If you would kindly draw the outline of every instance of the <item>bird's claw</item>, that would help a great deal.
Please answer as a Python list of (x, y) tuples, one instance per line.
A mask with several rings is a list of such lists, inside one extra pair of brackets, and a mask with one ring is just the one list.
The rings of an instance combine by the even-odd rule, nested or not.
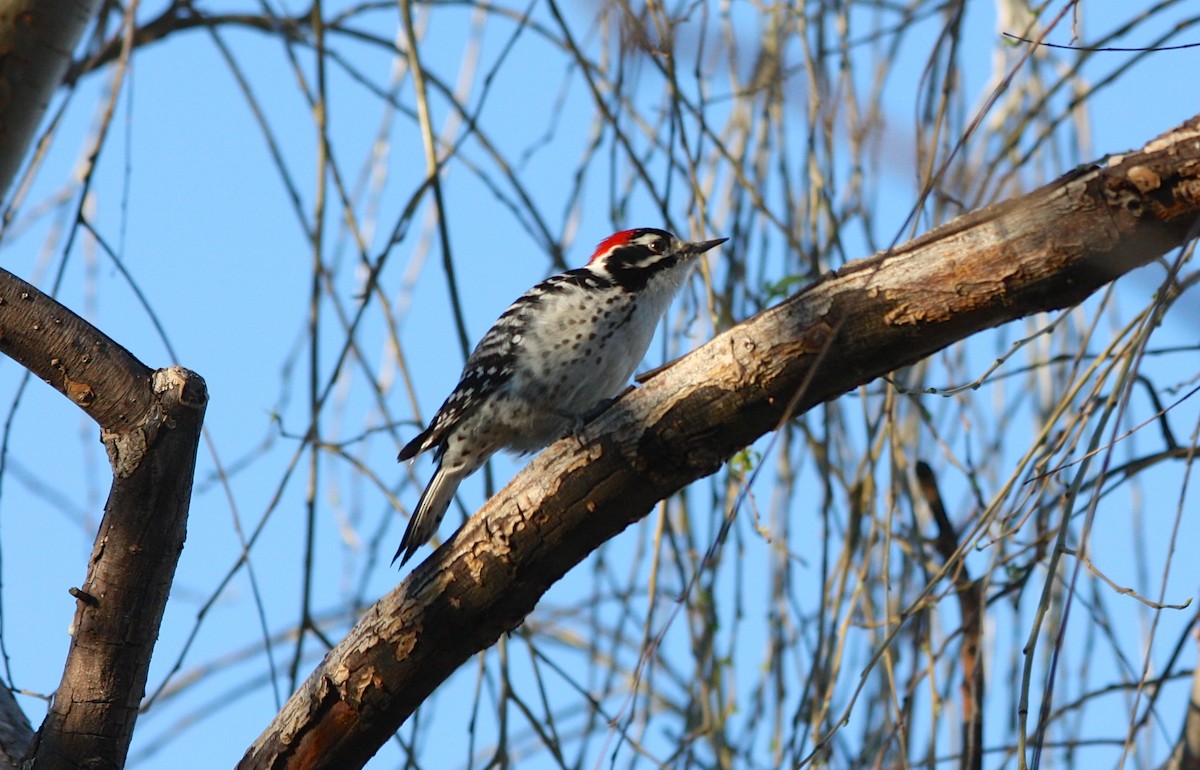
[(568, 420), (569, 424), (563, 436), (575, 439), (581, 447), (587, 444), (589, 440), (586, 430), (586, 425), (610, 408), (617, 398), (607, 398), (601, 400), (586, 412), (582, 414), (575, 413), (559, 412), (560, 416)]

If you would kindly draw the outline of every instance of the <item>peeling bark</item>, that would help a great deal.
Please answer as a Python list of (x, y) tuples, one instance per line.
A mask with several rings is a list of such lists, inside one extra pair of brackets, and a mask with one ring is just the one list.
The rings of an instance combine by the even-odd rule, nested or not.
[(247, 752), (239, 768), (360, 768), (432, 691), (462, 663), (522, 621), (548, 587), (603, 542), (647, 514), (658, 501), (719, 468), (726, 458), (788, 419), (890, 371), (912, 363), (978, 331), (1034, 313), (1072, 306), (1113, 280), (1193, 238), (1200, 210), (1200, 117), (1133, 153), (1077, 170), (1028, 195), (971, 213), (896, 249), (851, 264), (727, 332), (657, 374), (587, 426), (584, 440), (563, 439), (538, 457), (400, 585), (381, 599), (319, 666)]

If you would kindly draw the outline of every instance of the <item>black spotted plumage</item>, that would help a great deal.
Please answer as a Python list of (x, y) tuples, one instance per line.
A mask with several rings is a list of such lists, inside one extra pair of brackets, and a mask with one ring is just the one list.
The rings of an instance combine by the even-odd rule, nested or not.
[(458, 383), (425, 429), (399, 452), (401, 462), (431, 450), (438, 465), (413, 514), (396, 554), (403, 564), (433, 536), (460, 482), (500, 449), (527, 452), (538, 450), (581, 422), (599, 404), (619, 394), (644, 356), (655, 328), (686, 277), (696, 257), (727, 239), (687, 244), (664, 230), (644, 228), (619, 232), (601, 242), (586, 266), (546, 278), (520, 297), (502, 313), (471, 353)]

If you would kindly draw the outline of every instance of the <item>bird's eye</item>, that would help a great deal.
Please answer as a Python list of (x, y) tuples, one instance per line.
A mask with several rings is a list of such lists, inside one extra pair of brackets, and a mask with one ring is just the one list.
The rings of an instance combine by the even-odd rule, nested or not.
[(651, 252), (656, 253), (664, 253), (666, 246), (666, 240), (660, 237), (654, 237), (647, 245)]

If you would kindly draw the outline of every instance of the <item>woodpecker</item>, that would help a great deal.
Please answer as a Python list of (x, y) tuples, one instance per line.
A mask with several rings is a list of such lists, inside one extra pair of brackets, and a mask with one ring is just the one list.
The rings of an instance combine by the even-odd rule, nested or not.
[(416, 507), (392, 563), (403, 554), (402, 565), (434, 535), (461, 481), (482, 466), (495, 451), (532, 452), (581, 427), (586, 416), (622, 391), (644, 356), (656, 327), (700, 255), (728, 240), (724, 238), (688, 243), (661, 229), (643, 228), (618, 232), (601, 241), (586, 266), (549, 277), (526, 292), (504, 311), (469, 356), (459, 381), (426, 428), (399, 452), (398, 461), (405, 461), (431, 449), (438, 466)]

